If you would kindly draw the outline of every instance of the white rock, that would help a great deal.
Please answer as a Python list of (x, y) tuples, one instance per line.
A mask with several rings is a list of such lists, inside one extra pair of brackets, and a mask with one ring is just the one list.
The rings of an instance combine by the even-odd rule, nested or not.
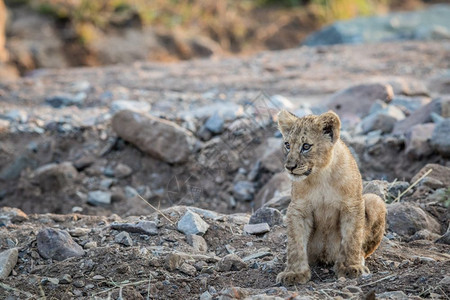
[(193, 212), (188, 210), (184, 215), (179, 221), (177, 227), (180, 232), (182, 232), (187, 235), (190, 234), (196, 234), (203, 235), (208, 230), (209, 226), (199, 215)]
[(15, 266), (17, 262), (18, 256), (18, 252), (17, 248), (13, 248), (4, 251), (0, 253), (0, 279), (5, 279), (8, 277), (12, 270)]

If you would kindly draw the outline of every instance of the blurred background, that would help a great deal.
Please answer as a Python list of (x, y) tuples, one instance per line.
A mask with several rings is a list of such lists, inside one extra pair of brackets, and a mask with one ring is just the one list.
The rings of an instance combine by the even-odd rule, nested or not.
[[(369, 42), (373, 39), (383, 40), (404, 38), (421, 39), (449, 38), (450, 34), (447, 27), (437, 21), (438, 25), (425, 32), (420, 24), (411, 24), (411, 16), (401, 19), (395, 14), (402, 11), (428, 10), (429, 5), (448, 1), (394, 0), (244, 0), (238, 1), (174, 0), (0, 0), (0, 79), (14, 79), (38, 68), (59, 68), (130, 63), (138, 60), (161, 61), (173, 61), (212, 56), (246, 55), (263, 50), (273, 50), (297, 47), (303, 43), (310, 45)], [(366, 18), (364, 24), (358, 23), (352, 27), (350, 37), (338, 26), (329, 27), (318, 36), (308, 36), (313, 32), (336, 21), (368, 16), (385, 16), (380, 19)], [(418, 22), (435, 22), (438, 18), (434, 16), (419, 17)], [(411, 33), (410, 26), (420, 27), (422, 31)], [(442, 22), (450, 18), (446, 10), (447, 17), (441, 12)], [(385, 17), (389, 12), (397, 19)], [(355, 30), (366, 30), (355, 35)]]

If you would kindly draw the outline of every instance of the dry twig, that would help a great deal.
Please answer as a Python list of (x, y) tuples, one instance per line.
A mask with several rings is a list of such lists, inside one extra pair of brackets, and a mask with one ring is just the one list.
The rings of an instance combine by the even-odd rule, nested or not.
[(173, 225), (175, 225), (175, 223), (168, 218), (161, 210), (155, 207), (144, 199), (140, 194), (137, 194), (140, 199), (161, 215)]
[(400, 200), (403, 195), (404, 195), (411, 189), (432, 172), (432, 169), (430, 169), (418, 179), (412, 184), (404, 191), (393, 200), (392, 203), (394, 203)]

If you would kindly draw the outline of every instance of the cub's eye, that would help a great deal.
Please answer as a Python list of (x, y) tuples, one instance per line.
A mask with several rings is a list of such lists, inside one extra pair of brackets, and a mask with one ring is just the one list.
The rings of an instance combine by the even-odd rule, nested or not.
[(310, 150), (312, 145), (305, 143), (304, 143), (301, 150), (302, 152), (306, 152)]
[(290, 144), (287, 142), (285, 142), (285, 148), (288, 150), (290, 150)]

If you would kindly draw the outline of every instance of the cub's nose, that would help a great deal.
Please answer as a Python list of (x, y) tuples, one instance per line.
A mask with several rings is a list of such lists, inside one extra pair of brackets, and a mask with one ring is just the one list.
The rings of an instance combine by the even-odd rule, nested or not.
[(297, 164), (287, 164), (286, 163), (285, 168), (291, 172), (296, 168), (297, 168)]

